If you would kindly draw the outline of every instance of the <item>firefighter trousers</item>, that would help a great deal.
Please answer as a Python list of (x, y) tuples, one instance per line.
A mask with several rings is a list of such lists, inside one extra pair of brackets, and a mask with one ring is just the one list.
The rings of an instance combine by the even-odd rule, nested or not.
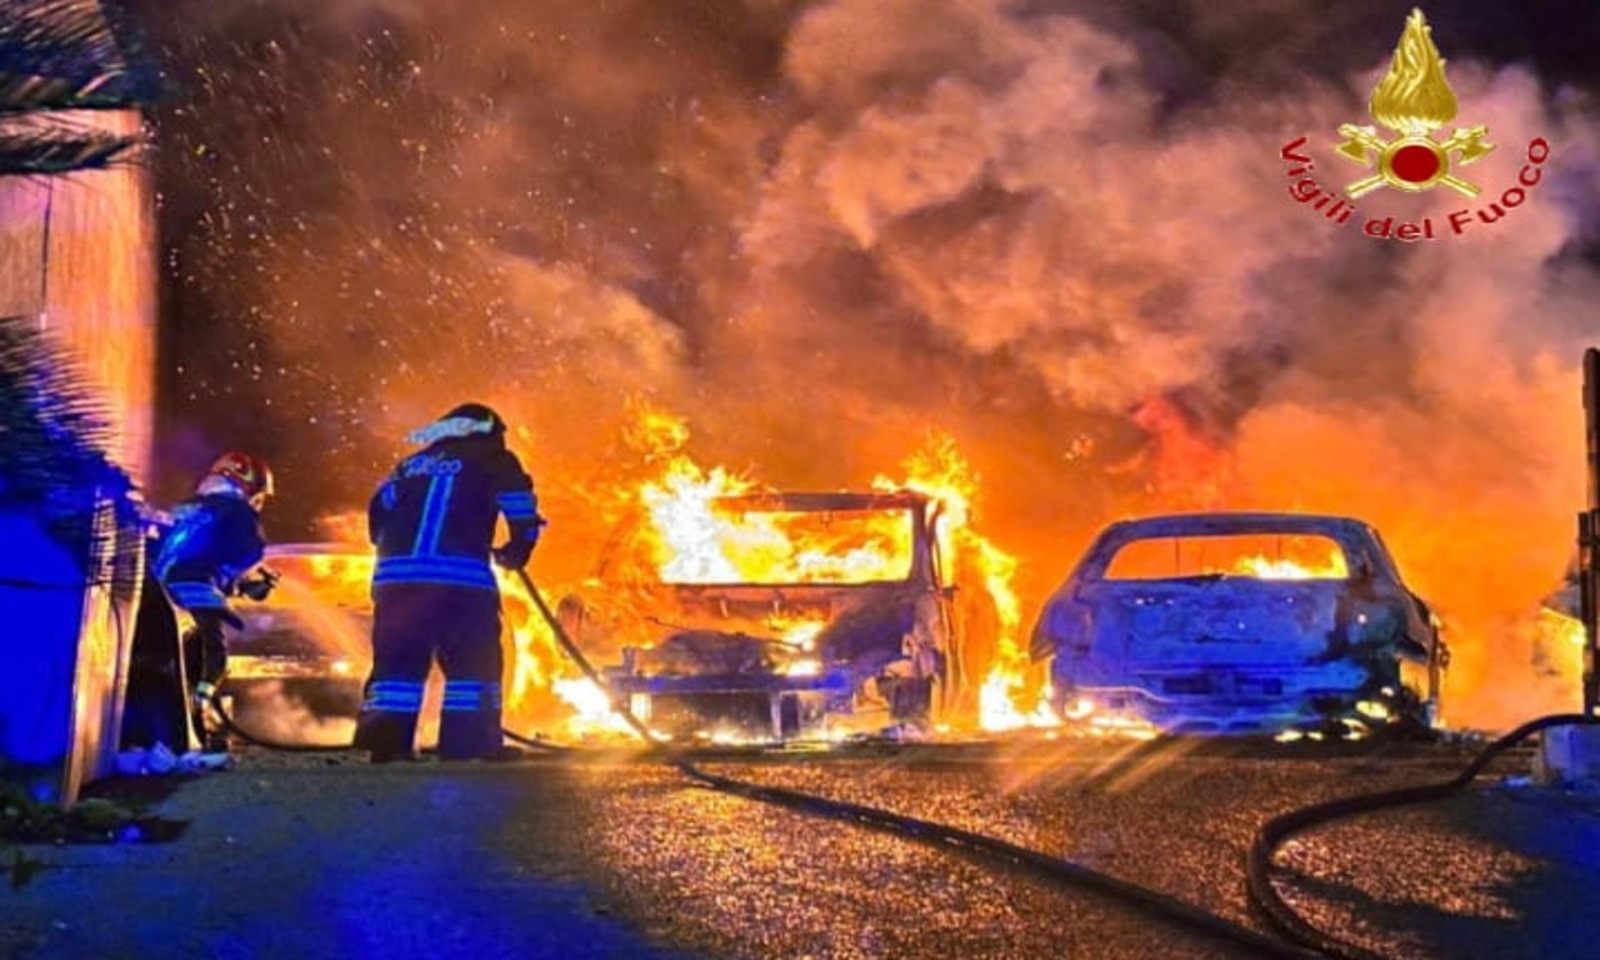
[(224, 616), (220, 613), (206, 609), (189, 611), (194, 621), (194, 627), (185, 633), (183, 640), (185, 675), (192, 691), (200, 683), (206, 683), (214, 687), (218, 684), (226, 671), (228, 655), (224, 634)]
[(474, 759), (492, 756), (501, 746), (501, 683), (504, 665), (499, 598), (496, 591), (456, 586), (390, 583), (374, 587), (373, 670), (368, 681), (354, 745), (383, 760), (412, 755), (429, 666), (437, 659), (445, 681), (439, 728), (438, 752), (443, 759)]
[(194, 735), (201, 737), (201, 748), (209, 751), (225, 749), (222, 731), (209, 729), (206, 709), (197, 699), (202, 683), (213, 694), (226, 672), (228, 656), (224, 633), (227, 612), (204, 608), (189, 611), (195, 624), (183, 637), (184, 674), (187, 684)]

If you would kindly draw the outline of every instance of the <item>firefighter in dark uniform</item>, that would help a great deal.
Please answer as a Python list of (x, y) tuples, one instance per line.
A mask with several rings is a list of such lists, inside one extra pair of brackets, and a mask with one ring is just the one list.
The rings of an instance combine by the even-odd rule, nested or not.
[[(415, 735), (428, 671), (436, 656), (445, 679), (438, 747), (443, 759), (490, 759), (501, 755), (501, 687), (503, 664), (499, 592), (490, 560), (507, 569), (523, 569), (536, 545), (542, 524), (531, 479), (505, 443), (505, 423), (498, 414), (483, 404), (469, 403), (454, 408), (441, 419), (406, 438), (424, 449), (402, 460), (373, 496), (369, 506), (369, 533), (377, 553), (372, 582), (374, 605), (373, 664), (354, 744), (378, 763), (414, 758)], [(506, 544), (492, 549), (497, 519), (503, 513), (510, 533)]]
[(273, 572), (259, 567), (265, 548), (259, 513), (274, 491), (271, 470), (258, 456), (235, 452), (222, 455), (199, 482), (195, 496), (173, 508), (170, 527), (160, 539), (152, 566), (155, 576), (173, 603), (188, 613), (195, 623), (182, 640), (183, 663), (195, 732), (207, 751), (227, 748), (220, 731), (206, 730), (204, 707), (214, 693), (228, 665), (223, 625), (242, 630), (244, 624), (228, 606), (228, 596), (241, 595), (257, 601), (266, 599), (277, 579)]

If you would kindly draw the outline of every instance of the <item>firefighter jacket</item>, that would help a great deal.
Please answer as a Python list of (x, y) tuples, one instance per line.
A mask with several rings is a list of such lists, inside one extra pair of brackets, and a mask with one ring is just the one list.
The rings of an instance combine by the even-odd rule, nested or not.
[(227, 610), (226, 597), (232, 593), (239, 578), (262, 560), (265, 544), (258, 514), (242, 496), (225, 492), (204, 493), (180, 504), (171, 513), (171, 526), (159, 540), (152, 568), (175, 604), (191, 612), (199, 610)]
[(445, 438), (401, 461), (369, 502), (369, 536), (377, 551), (373, 587), (396, 584), (456, 586), (497, 590), (489, 557), (498, 514), (505, 514), (511, 537), (503, 552), (517, 565), (525, 563), (538, 539), (541, 521), (532, 482), (517, 459), (496, 437)]

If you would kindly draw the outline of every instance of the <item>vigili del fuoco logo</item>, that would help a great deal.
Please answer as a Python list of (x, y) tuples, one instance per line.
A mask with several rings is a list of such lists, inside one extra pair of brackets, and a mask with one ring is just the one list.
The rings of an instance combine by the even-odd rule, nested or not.
[(1467, 198), (1478, 199), (1482, 188), (1470, 178), (1470, 165), (1496, 149), (1484, 124), (1456, 128), (1442, 139), (1434, 134), (1457, 119), (1458, 102), (1445, 77), (1445, 64), (1431, 38), (1431, 31), (1420, 9), (1414, 9), (1407, 19), (1388, 72), (1373, 90), (1369, 105), (1370, 117), (1389, 132), (1385, 135), (1372, 125), (1342, 124), (1337, 131), (1344, 139), (1334, 150), (1340, 158), (1362, 168), (1337, 194), (1310, 175), (1316, 164), (1306, 152), (1311, 138), (1303, 135), (1283, 146), (1279, 156), (1288, 163), (1289, 196), (1338, 226), (1357, 222), (1366, 236), (1410, 242), (1460, 236), (1481, 225), (1498, 223), (1524, 202), (1540, 182), (1552, 148), (1541, 136), (1529, 141), (1516, 181), (1493, 198), (1452, 212), (1438, 225), (1431, 216), (1412, 222), (1386, 214), (1359, 218), (1353, 201), (1384, 188), (1414, 194), (1444, 186)]

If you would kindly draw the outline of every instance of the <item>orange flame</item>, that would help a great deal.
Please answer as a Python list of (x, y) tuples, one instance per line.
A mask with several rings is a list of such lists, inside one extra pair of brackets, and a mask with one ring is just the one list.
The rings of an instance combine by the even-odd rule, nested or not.
[(1321, 561), (1304, 563), (1286, 558), (1274, 558), (1259, 554), (1243, 558), (1236, 563), (1232, 572), (1267, 580), (1343, 579), (1348, 578), (1348, 569), (1342, 551), (1334, 549)]
[[(910, 567), (914, 532), (908, 519), (894, 512), (863, 511), (861, 517), (831, 515), (822, 523), (812, 515), (757, 511), (734, 516), (720, 500), (760, 490), (755, 481), (720, 467), (703, 468), (684, 451), (690, 433), (682, 417), (638, 404), (624, 440), (651, 467), (648, 477), (615, 490), (591, 495), (625, 505), (617, 511), (629, 537), (606, 584), (609, 600), (625, 606), (660, 602), (657, 595), (628, 596), (626, 583), (854, 583), (904, 579)], [(905, 463), (905, 480), (879, 476), (872, 485), (879, 491), (913, 490), (937, 501), (937, 554), (945, 579), (963, 585), (957, 594), (967, 609), (955, 620), (955, 673), (970, 683), (968, 710), (986, 730), (1055, 725), (1046, 692), (1034, 691), (1035, 708), (1018, 707), (1028, 695), (1027, 660), (1019, 642), (1022, 611), (1013, 583), (1018, 561), (974, 529), (977, 477), (949, 436), (937, 435)], [(628, 729), (601, 691), (563, 658), (551, 632), (517, 582), (501, 577), (509, 640), (505, 698), (507, 725), (541, 723), (558, 735), (573, 738), (625, 733)], [(809, 651), (826, 621), (814, 616), (772, 615), (761, 626), (793, 654), (784, 671), (801, 675), (821, 668)], [(365, 596), (370, 578), (371, 557), (312, 559), (310, 571), (320, 598)], [(352, 530), (356, 516), (330, 519), (329, 529)]]
[(898, 483), (880, 475), (873, 483), (878, 490), (909, 489), (934, 497), (942, 509), (938, 530), (941, 566), (947, 577), (979, 595), (988, 615), (961, 617), (962, 635), (957, 638), (959, 667), (967, 679), (982, 677), (976, 703), (978, 727), (989, 732), (1059, 724), (1043, 689), (1035, 691), (1035, 706), (1023, 710), (1017, 701), (1029, 699), (1028, 659), (1019, 641), (1022, 621), (1021, 603), (1014, 586), (1019, 561), (976, 530), (973, 516), (979, 481), (969, 462), (958, 452), (953, 437), (937, 433), (905, 463), (906, 479)]

